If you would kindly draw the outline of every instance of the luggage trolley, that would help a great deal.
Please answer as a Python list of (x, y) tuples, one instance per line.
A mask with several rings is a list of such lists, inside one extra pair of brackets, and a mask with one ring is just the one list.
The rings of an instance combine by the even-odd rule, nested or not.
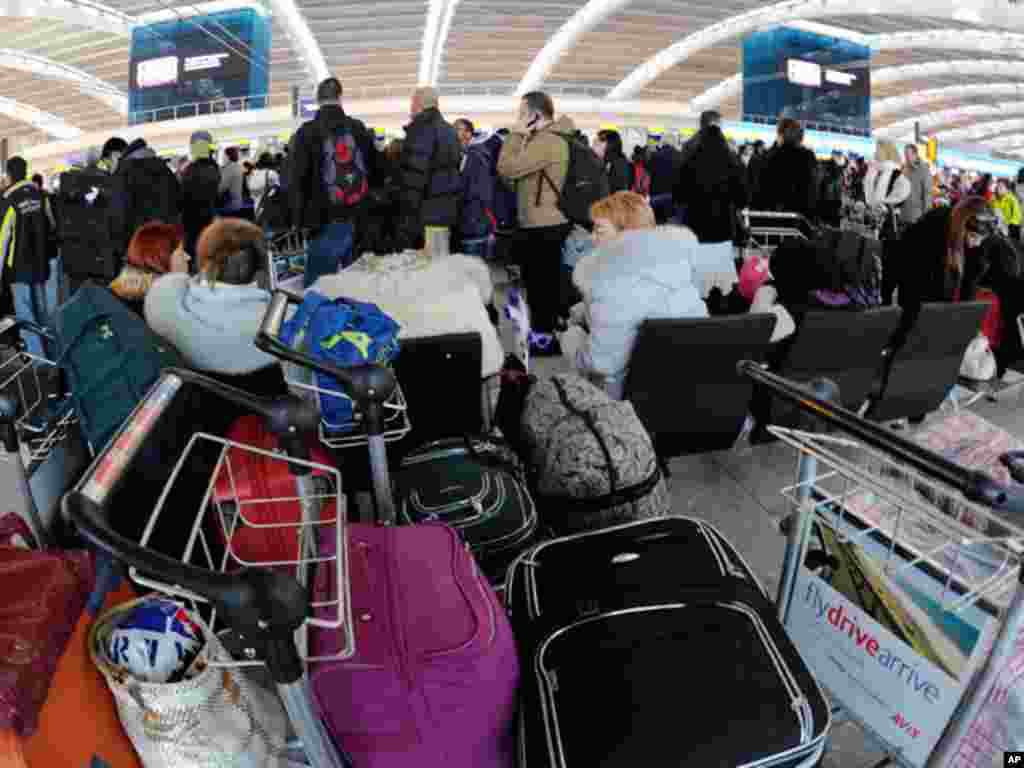
[(68, 397), (62, 392), (51, 391), (57, 369), (56, 362), (27, 352), (20, 335), (23, 330), (52, 343), (53, 337), (46, 329), (33, 323), (8, 317), (0, 320), (0, 338), (12, 343), (4, 345), (6, 356), (0, 363), (0, 441), (4, 447), (0, 459), (11, 471), (15, 488), (12, 497), (22, 505), (23, 517), (36, 541), (42, 546), (51, 545), (56, 526), (59, 499), (70, 483), (70, 479), (86, 466), (88, 452), (79, 432), (77, 416)]
[(790, 239), (808, 240), (810, 233), (814, 233), (814, 227), (802, 214), (783, 212), (757, 211), (749, 209), (743, 209), (740, 214), (747, 241), (742, 250), (754, 250), (768, 256), (784, 241)]
[(308, 234), (306, 230), (293, 229), (288, 231), (268, 235), (265, 242), (265, 248), (268, 261), (268, 277), (269, 289), (273, 291), (280, 287), (293, 287), (301, 290), (308, 243)]
[(817, 426), (833, 427), (836, 433), (776, 427), (770, 430), (798, 451), (797, 482), (782, 492), (794, 504), (778, 598), (779, 616), (816, 675), (847, 717), (884, 748), (887, 764), (916, 768), (959, 765), (975, 720), (1011, 659), (1024, 623), (1024, 571), (1020, 568), (1024, 552), (1024, 487), (1002, 487), (986, 475), (963, 467), (823, 399), (829, 387), (804, 388), (748, 362), (740, 364), (741, 373), (804, 410)]
[[(235, 650), (235, 656), (210, 662), (226, 665), (265, 664), (309, 765), (315, 768), (345, 768), (348, 764), (330, 739), (313, 705), (306, 670), (306, 630), (309, 625), (337, 628), (342, 638), (337, 658), (351, 656), (354, 646), (345, 538), (346, 512), (338, 470), (311, 462), (310, 441), (315, 438), (318, 415), (307, 400), (290, 394), (272, 400), (254, 396), (187, 370), (168, 369), (63, 501), (64, 511), (85, 539), (129, 567), (134, 580), (181, 599), (212, 606), (211, 626), (229, 629), (223, 645)], [(267, 535), (280, 535), (285, 528), (297, 536), (294, 560), (248, 565), (234, 554), (230, 541), (247, 504), (297, 502), (302, 513), (294, 522), (266, 525)], [(249, 451), (287, 463), (296, 483), (295, 497), (287, 499), (221, 499), (210, 507), (218, 477), (225, 477), (234, 489), (233, 451)], [(371, 365), (343, 370), (318, 362), (318, 368), (335, 377), (360, 404), (372, 458), (383, 447), (381, 410), (395, 387), (394, 375), (386, 368)], [(180, 428), (203, 414), (215, 414), (228, 403), (260, 415), (278, 442), (281, 451), (272, 453), (236, 443), (208, 433)], [(170, 518), (180, 532), (180, 513), (199, 498), (199, 514), (188, 527), (184, 552), (157, 551), (154, 533), (163, 518)], [(337, 602), (326, 606), (309, 597), (314, 568), (329, 568), (328, 574), (337, 581)], [(386, 463), (372, 462), (384, 520), (395, 518)], [(141, 507), (153, 510), (139, 541), (116, 530)], [(264, 328), (279, 328), (288, 300), (279, 293), (269, 311)], [(313, 547), (326, 526), (333, 526), (334, 555), (322, 557)], [(226, 534), (222, 553), (204, 527), (213, 511)], [(314, 471), (330, 478), (329, 489), (317, 481)]]

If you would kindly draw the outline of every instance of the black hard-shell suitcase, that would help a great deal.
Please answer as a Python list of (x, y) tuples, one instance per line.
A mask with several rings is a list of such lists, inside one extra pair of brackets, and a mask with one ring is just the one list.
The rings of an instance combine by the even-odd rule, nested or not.
[(65, 272), (77, 278), (97, 277), (107, 282), (117, 276), (118, 264), (109, 235), (107, 211), (111, 198), (111, 177), (103, 172), (82, 170), (61, 174), (55, 210)]
[(831, 722), (828, 702), (777, 619), (775, 608), (741, 557), (722, 536), (704, 521), (672, 517), (639, 522), (542, 543), (520, 557), (510, 568), (506, 595), (522, 658), (519, 752), (519, 768), (564, 768), (599, 765), (606, 768), (698, 766), (712, 768), (747, 766), (809, 767), (819, 762)]

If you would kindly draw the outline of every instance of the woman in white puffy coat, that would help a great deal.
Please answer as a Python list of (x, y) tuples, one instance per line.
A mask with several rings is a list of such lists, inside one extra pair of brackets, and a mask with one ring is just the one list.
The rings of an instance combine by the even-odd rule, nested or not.
[(875, 161), (870, 164), (864, 183), (865, 202), (871, 208), (901, 206), (911, 194), (911, 182), (902, 172), (899, 152), (892, 142), (880, 140), (877, 143)]
[[(589, 326), (589, 332), (576, 324), (560, 337), (562, 350), (579, 372), (603, 386), (612, 398), (621, 399), (629, 361), (640, 325), (648, 318), (707, 317), (708, 313), (695, 282), (695, 274), (688, 252), (700, 246), (696, 237), (689, 229), (674, 227), (654, 228), (654, 214), (645, 200), (634, 192), (619, 192), (593, 206), (591, 212), (599, 242), (598, 247), (576, 265), (574, 280), (584, 296), (585, 311), (579, 319)], [(643, 218), (648, 227), (612, 225), (619, 217), (616, 209), (623, 209), (634, 219)]]

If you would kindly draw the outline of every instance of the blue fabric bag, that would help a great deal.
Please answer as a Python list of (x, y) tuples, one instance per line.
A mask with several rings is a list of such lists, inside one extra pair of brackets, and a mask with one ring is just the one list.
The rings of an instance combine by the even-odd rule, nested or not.
[[(346, 298), (330, 299), (315, 291), (307, 291), (301, 304), (293, 317), (282, 325), (281, 340), (295, 349), (301, 349), (314, 358), (342, 367), (350, 367), (367, 363), (389, 364), (397, 355), (399, 350), (397, 338), (400, 328), (399, 324), (375, 305)], [(316, 380), (318, 388), (339, 394), (320, 396), (321, 419), (326, 429), (336, 431), (347, 431), (354, 427), (354, 405), (335, 378), (316, 372)]]

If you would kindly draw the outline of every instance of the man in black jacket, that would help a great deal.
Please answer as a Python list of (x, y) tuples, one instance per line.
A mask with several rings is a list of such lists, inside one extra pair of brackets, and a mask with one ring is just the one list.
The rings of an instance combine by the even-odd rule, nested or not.
[(738, 157), (730, 148), (720, 127), (721, 117), (717, 112), (705, 112), (701, 117), (702, 129), (691, 153), (683, 162), (674, 192), (676, 205), (687, 208), (686, 221), (701, 243), (713, 243), (732, 242), (736, 234), (737, 210), (747, 204), (745, 169)]
[(798, 121), (785, 117), (778, 124), (778, 144), (769, 154), (761, 170), (756, 206), (759, 210), (798, 213), (811, 220), (817, 215), (818, 188), (817, 158), (811, 150), (803, 146), (803, 130)]
[(190, 141), (190, 151), (191, 161), (185, 168), (181, 178), (183, 200), (182, 205), (182, 220), (185, 236), (184, 249), (190, 257), (190, 271), (195, 273), (198, 267), (197, 247), (199, 238), (202, 232), (215, 218), (219, 196), (219, 190), (221, 178), (220, 170), (212, 156), (213, 139), (210, 133), (205, 131), (198, 131), (192, 134)]
[(310, 287), (321, 275), (334, 273), (354, 262), (356, 230), (370, 203), (369, 187), (377, 183), (377, 154), (372, 136), (363, 122), (346, 114), (341, 104), (343, 89), (339, 79), (332, 77), (320, 82), (317, 91), (318, 111), (315, 117), (301, 126), (291, 140), (286, 163), (287, 193), (292, 227), (310, 230), (304, 278), (305, 287)]
[(658, 224), (664, 224), (672, 220), (676, 212), (673, 200), (673, 190), (678, 177), (684, 155), (666, 140), (655, 151), (648, 154), (650, 175), (651, 179), (650, 190), (651, 206), (655, 214)]
[[(14, 156), (9, 159), (6, 166), (7, 186), (0, 201), (0, 257), (6, 281), (11, 285), (15, 314), (18, 319), (42, 325), (48, 323), (49, 315), (57, 306), (57, 285), (59, 277), (59, 266), (56, 258), (49, 259), (49, 228), (42, 191), (27, 179), (27, 163), (22, 157)], [(26, 331), (23, 335), (28, 353), (40, 357), (45, 357), (42, 340), (37, 334)]]
[(110, 240), (116, 256), (115, 264), (122, 264), (132, 237), (139, 228), (150, 221), (158, 221), (171, 225), (179, 225), (181, 220), (181, 188), (177, 178), (164, 160), (148, 147), (144, 139), (139, 138), (129, 144), (116, 164), (113, 174), (110, 205), (107, 212)]
[(410, 112), (412, 119), (406, 130), (400, 163), (400, 233), (404, 244), (410, 247), (420, 247), (426, 227), (445, 227), (451, 231), (457, 223), (460, 180), (461, 147), (455, 130), (443, 117), (439, 109), (437, 93), (434, 89), (424, 87), (414, 91)]

